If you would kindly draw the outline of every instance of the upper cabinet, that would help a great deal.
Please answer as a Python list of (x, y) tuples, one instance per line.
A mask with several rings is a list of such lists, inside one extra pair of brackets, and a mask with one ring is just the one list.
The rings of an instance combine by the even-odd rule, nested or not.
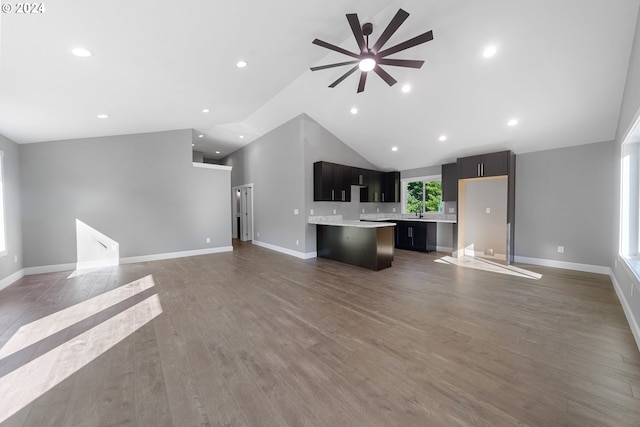
[(453, 201), (457, 201), (458, 187), (458, 167), (457, 163), (450, 163), (442, 165), (442, 202), (447, 201), (448, 202)]
[(400, 172), (382, 172), (321, 161), (314, 163), (314, 201), (338, 201), (347, 202), (351, 201), (351, 185), (360, 186), (360, 202), (383, 202), (400, 203)]
[(314, 163), (314, 201), (336, 201), (349, 202), (351, 199), (351, 168), (347, 166), (322, 161)]
[(381, 202), (400, 203), (400, 172), (387, 172), (383, 174), (383, 181)]
[(458, 179), (508, 175), (509, 171), (509, 166), (510, 150), (482, 155), (473, 156), (457, 159)]

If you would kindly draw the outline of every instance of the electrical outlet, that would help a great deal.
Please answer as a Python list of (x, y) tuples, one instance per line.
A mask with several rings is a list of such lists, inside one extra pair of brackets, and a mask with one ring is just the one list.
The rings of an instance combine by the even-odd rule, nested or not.
[(451, 214), (455, 213), (455, 208), (450, 208), (452, 207), (448, 208), (448, 212)]
[(376, 208), (376, 212), (379, 213), (380, 212), (379, 208)]
[(363, 213), (365, 213), (365, 209), (363, 207), (362, 212)]
[(299, 214), (299, 210), (298, 209), (294, 209), (294, 215), (298, 215)]
[(333, 209), (333, 214), (335, 215), (337, 213), (336, 209)]
[(396, 208), (393, 208), (392, 212), (395, 213), (396, 212)]
[(314, 210), (312, 209), (310, 209), (310, 215), (314, 215)]
[(558, 246), (557, 248), (557, 252), (560, 253), (564, 253), (564, 248), (565, 250), (564, 246)]
[(211, 238), (209, 237), (206, 238), (206, 243), (211, 243)]
[(257, 237), (260, 237), (260, 233), (258, 231), (257, 233)]
[(490, 214), (491, 212), (491, 210), (488, 206), (485, 211), (486, 211), (487, 214)]
[(16, 255), (14, 255), (14, 263), (18, 263), (18, 256)]
[(296, 244), (298, 247), (299, 243), (299, 240), (296, 240)]

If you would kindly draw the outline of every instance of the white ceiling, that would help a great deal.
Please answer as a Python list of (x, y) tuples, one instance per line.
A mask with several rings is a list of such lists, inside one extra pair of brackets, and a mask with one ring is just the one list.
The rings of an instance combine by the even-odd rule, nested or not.
[[(182, 2), (114, 0), (106, 2), (58, 0), (45, 3), (46, 13), (30, 15), (0, 14), (0, 133), (19, 143), (192, 128), (197, 149), (219, 159), (299, 114), (308, 114), (379, 168), (401, 170), (443, 163), (465, 155), (508, 148), (518, 153), (614, 139), (640, 0), (407, 0), (403, 1), (369, 0), (314, 1), (310, 0), (257, 0), (229, 1), (191, 0)], [(384, 67), (400, 83), (390, 88), (373, 72), (364, 93), (356, 94), (358, 74), (352, 75), (333, 90), (326, 87), (349, 68), (310, 72), (311, 66), (351, 59), (310, 43), (315, 37), (357, 52), (357, 47), (344, 14), (354, 13), (374, 23), (373, 42), (400, 7), (412, 14), (385, 46), (391, 46), (431, 29), (435, 40), (396, 54), (394, 58), (427, 60), (421, 70)], [(80, 59), (69, 52), (78, 45), (93, 50), (94, 56)], [(493, 59), (484, 59), (481, 51), (491, 43), (499, 50)], [(247, 60), (250, 66), (239, 70), (235, 65), (239, 59)], [(413, 89), (408, 95), (399, 90), (407, 82)], [(517, 127), (505, 125), (511, 117), (520, 120)], [(437, 140), (442, 133), (449, 137), (444, 144)], [(96, 119), (99, 113), (109, 114), (109, 119)], [(348, 111), (354, 106), (360, 110), (355, 116)]]

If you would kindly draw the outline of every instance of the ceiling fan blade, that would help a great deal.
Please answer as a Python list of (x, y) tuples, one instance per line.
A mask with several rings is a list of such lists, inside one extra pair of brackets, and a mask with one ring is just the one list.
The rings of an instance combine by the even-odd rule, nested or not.
[(357, 14), (347, 14), (346, 16), (361, 52), (367, 51), (367, 48), (364, 37), (362, 29)]
[(330, 88), (334, 88), (336, 86), (352, 74), (359, 68), (358, 65), (356, 65), (344, 74), (330, 85), (329, 86)]
[(372, 48), (372, 52), (376, 53), (389, 39), (398, 29), (404, 21), (408, 18), (409, 15), (410, 14), (400, 8), (389, 24), (385, 29)]
[(433, 34), (431, 30), (427, 32), (422, 34), (390, 48), (384, 50), (378, 53), (378, 57), (384, 57), (392, 54), (415, 46), (429, 41), (433, 40)]
[(414, 68), (418, 69), (421, 68), (425, 61), (421, 60), (413, 60), (395, 59), (383, 58), (379, 60), (378, 59), (378, 63), (382, 65), (397, 66), (410, 68)]
[(359, 62), (358, 60), (353, 60), (355, 61), (350, 61), (325, 65), (313, 67), (310, 67), (311, 71), (315, 71), (325, 69), (337, 67), (346, 65), (350, 65), (355, 64)]
[(364, 90), (367, 76), (367, 72), (362, 72), (360, 76), (359, 84), (358, 86), (357, 93), (363, 92)]
[(390, 86), (392, 86), (398, 82), (378, 65), (373, 70)]
[(347, 50), (329, 43), (323, 41), (318, 39), (314, 39), (312, 43), (326, 48), (346, 55), (359, 59), (359, 55), (355, 53), (348, 51)]

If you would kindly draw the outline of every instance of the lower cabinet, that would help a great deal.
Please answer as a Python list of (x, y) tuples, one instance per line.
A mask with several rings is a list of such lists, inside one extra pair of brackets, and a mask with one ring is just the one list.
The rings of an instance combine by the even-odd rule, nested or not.
[(403, 249), (425, 252), (436, 251), (437, 233), (437, 223), (433, 222), (403, 221), (398, 221), (396, 227), (396, 248)]

